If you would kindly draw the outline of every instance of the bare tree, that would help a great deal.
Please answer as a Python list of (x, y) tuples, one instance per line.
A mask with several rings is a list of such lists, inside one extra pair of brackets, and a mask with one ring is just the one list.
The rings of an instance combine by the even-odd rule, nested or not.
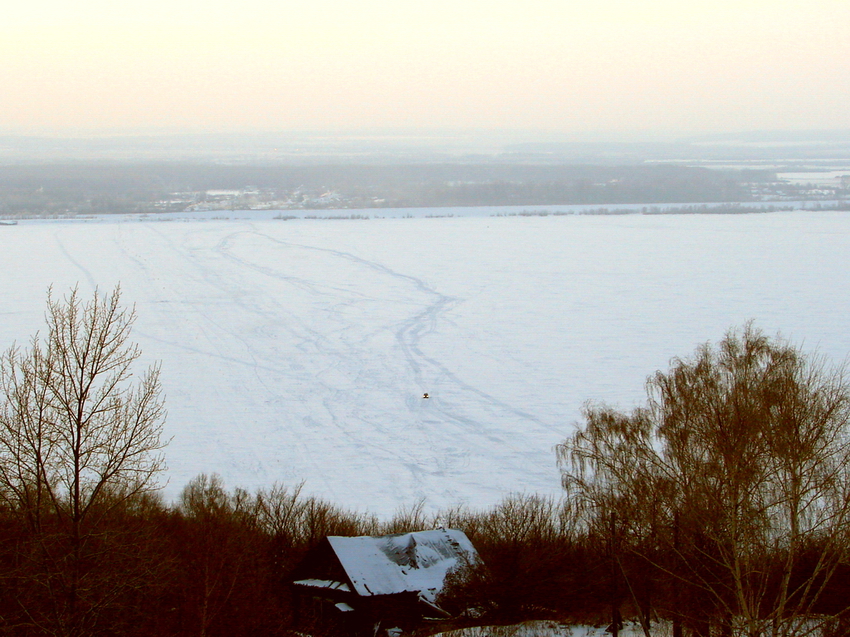
[(103, 608), (132, 577), (109, 577), (111, 583), (103, 586), (106, 552), (102, 523), (110, 513), (135, 501), (157, 488), (157, 476), (164, 467), (162, 431), (164, 416), (158, 365), (150, 368), (139, 378), (134, 378), (132, 368), (140, 356), (140, 349), (128, 340), (136, 312), (121, 308), (119, 287), (108, 295), (96, 294), (84, 304), (76, 288), (62, 301), (48, 294), (46, 335), (33, 337), (29, 349), (10, 348), (0, 358), (0, 503), (29, 529), (28, 574), (40, 573), (36, 583), (42, 605), (35, 599), (22, 600), (23, 615), (35, 626), (53, 634), (76, 635), (89, 632), (102, 614)]
[(182, 562), (187, 582), (182, 588), (188, 599), (185, 613), (192, 624), (191, 632), (201, 637), (217, 634), (215, 627), (217, 622), (226, 621), (228, 615), (234, 615), (235, 598), (246, 589), (245, 580), (258, 578), (259, 570), (252, 562), (256, 548), (253, 534), (256, 518), (255, 501), (242, 490), (236, 490), (233, 495), (227, 494), (220, 476), (201, 474), (188, 483), (181, 494), (180, 509), (186, 522), (186, 541), (182, 543)]
[(642, 556), (668, 582), (667, 616), (688, 626), (693, 634), (708, 635), (712, 622), (722, 634), (792, 636), (813, 634), (827, 617), (846, 613), (848, 604), (828, 609), (822, 602), (838, 566), (848, 560), (847, 522), (850, 515), (850, 387), (841, 370), (828, 369), (823, 361), (747, 326), (741, 333), (731, 332), (715, 347), (704, 345), (689, 359), (675, 359), (668, 373), (659, 372), (648, 380), (649, 404), (626, 415), (604, 407), (587, 407), (586, 426), (558, 448), (566, 490), (594, 521), (616, 515), (622, 528), (622, 549)]

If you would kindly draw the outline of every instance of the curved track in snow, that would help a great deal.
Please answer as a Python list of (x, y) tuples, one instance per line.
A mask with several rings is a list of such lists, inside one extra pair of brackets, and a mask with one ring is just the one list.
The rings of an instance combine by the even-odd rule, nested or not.
[(168, 498), (200, 472), (220, 472), (228, 485), (248, 488), (306, 481), (306, 489), (343, 505), (388, 514), (423, 497), (431, 509), (463, 502), (487, 507), (512, 490), (558, 494), (559, 480), (552, 447), (570, 433), (585, 400), (609, 401), (627, 408), (642, 401), (644, 377), (707, 340), (720, 338), (726, 329), (752, 319), (769, 333), (781, 332), (841, 362), (849, 355), (850, 272), (845, 263), (850, 247), (850, 215), (809, 213), (737, 216), (388, 219), (363, 221), (315, 221), (233, 220), (22, 223), (5, 231), (0, 270), (7, 273), (0, 307), (2, 344), (23, 343), (41, 326), (47, 285), (59, 296), (76, 283), (85, 294), (96, 286), (105, 291), (120, 281), (126, 302), (136, 304), (138, 319), (134, 332), (148, 361), (161, 360), (168, 411)]

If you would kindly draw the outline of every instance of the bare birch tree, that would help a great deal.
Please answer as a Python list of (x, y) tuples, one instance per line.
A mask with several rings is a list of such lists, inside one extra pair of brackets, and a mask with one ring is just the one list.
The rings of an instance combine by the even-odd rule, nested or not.
[(113, 577), (109, 585), (96, 592), (90, 583), (103, 580), (104, 553), (98, 524), (113, 510), (157, 488), (157, 476), (164, 467), (162, 431), (164, 416), (158, 365), (150, 368), (139, 377), (134, 377), (132, 368), (142, 353), (129, 339), (136, 312), (120, 305), (120, 288), (107, 295), (96, 294), (84, 304), (76, 288), (62, 301), (48, 294), (47, 333), (33, 337), (28, 349), (13, 347), (0, 356), (0, 503), (28, 527), (32, 541), (29, 559), (43, 568), (36, 589), (47, 603), (38, 611), (38, 599), (22, 600), (24, 615), (34, 626), (52, 634), (79, 635), (91, 630), (103, 607), (129, 576)]
[(649, 404), (626, 415), (604, 407), (587, 407), (585, 426), (558, 448), (566, 490), (593, 520), (616, 515), (628, 532), (624, 549), (642, 555), (669, 583), (668, 617), (685, 622), (694, 634), (708, 635), (712, 622), (723, 635), (791, 637), (816, 633), (827, 616), (846, 613), (850, 604), (827, 610), (820, 601), (839, 565), (847, 563), (850, 504), (850, 387), (841, 370), (829, 369), (823, 361), (747, 326), (740, 334), (731, 331), (716, 347), (702, 346), (691, 359), (675, 359), (668, 373), (659, 372), (648, 380)]

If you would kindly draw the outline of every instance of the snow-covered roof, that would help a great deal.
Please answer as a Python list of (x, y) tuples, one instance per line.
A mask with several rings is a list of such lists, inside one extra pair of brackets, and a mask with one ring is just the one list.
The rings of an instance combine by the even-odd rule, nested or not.
[(433, 602), (442, 588), (446, 575), (452, 568), (465, 562), (473, 563), (478, 560), (477, 552), (465, 534), (458, 530), (437, 529), (397, 535), (374, 537), (353, 537), (331, 536), (327, 538), (356, 592), (361, 596), (384, 595), (406, 592), (417, 592), (423, 600)]
[(348, 592), (351, 590), (348, 584), (331, 580), (309, 579), (304, 579), (292, 582), (297, 585), (334, 590), (338, 590)]

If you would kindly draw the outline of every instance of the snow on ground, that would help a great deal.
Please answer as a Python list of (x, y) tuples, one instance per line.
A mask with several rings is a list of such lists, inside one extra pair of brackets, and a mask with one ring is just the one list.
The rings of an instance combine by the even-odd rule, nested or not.
[[(613, 634), (607, 631), (605, 626), (597, 627), (585, 625), (568, 625), (547, 621), (531, 621), (520, 624), (504, 626), (481, 626), (435, 634), (431, 637), (609, 637)], [(638, 623), (625, 623), (623, 627), (619, 632), (620, 637), (643, 637), (645, 633)], [(672, 633), (668, 625), (655, 623), (651, 628), (652, 634), (656, 637), (664, 637)]]
[(271, 213), (226, 213), (228, 220), (210, 216), (106, 217), (84, 221), (28, 221), (0, 228), (3, 294), (0, 298), (0, 347), (25, 343), (42, 324), (48, 285), (61, 295), (78, 282), (84, 295), (121, 283), (126, 303), (135, 303), (139, 316), (134, 333), (149, 364), (160, 359), (168, 409), (168, 497), (172, 498), (199, 472), (219, 472), (229, 486), (257, 487), (306, 481), (305, 490), (345, 506), (387, 515), (424, 497), (430, 509), (463, 502), (486, 508), (511, 491), (558, 494), (559, 482), (553, 447), (573, 430), (585, 400), (606, 401), (628, 409), (642, 401), (645, 376), (749, 319), (842, 363), (850, 352), (850, 269), (850, 213), (816, 211), (743, 215), (667, 215), (492, 217), (480, 208), (469, 216), (398, 218), (358, 220), (275, 220)]

